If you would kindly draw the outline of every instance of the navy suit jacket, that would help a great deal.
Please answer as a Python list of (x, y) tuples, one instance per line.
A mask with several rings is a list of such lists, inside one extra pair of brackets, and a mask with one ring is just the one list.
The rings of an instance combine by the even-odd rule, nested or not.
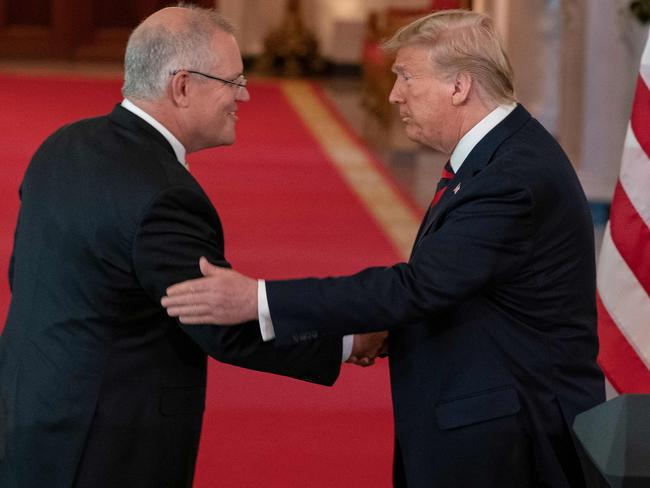
[[(348, 277), (267, 282), (268, 299), (277, 341), (296, 344), (307, 338), (389, 330), (390, 368), (396, 432), (395, 484), (412, 487), (525, 486), (579, 486), (582, 475), (568, 427), (576, 414), (604, 401), (603, 375), (596, 363), (598, 348), (596, 324), (594, 235), (587, 201), (571, 164), (552, 136), (520, 105), (483, 138), (469, 154), (440, 201), (424, 218), (408, 263), (367, 269)], [(499, 471), (510, 462), (510, 473)]]
[(60, 129), (43, 143), (33, 158), (22, 182), (22, 200), (10, 272), (12, 296), (7, 322), (0, 343), (0, 484), (3, 488), (136, 487), (191, 487), (205, 400), (206, 354), (228, 363), (331, 385), (340, 370), (341, 340), (335, 337), (291, 347), (262, 342), (257, 322), (231, 328), (208, 326), (181, 326), (159, 305), (168, 285), (200, 276), (198, 260), (201, 255), (225, 267), (222, 228), (216, 211), (195, 179), (179, 164), (169, 143), (153, 127), (119, 105), (109, 116), (85, 120)]

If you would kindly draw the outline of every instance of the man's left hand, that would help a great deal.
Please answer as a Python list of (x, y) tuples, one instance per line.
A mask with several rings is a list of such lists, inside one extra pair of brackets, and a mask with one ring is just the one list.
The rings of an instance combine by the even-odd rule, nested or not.
[(205, 277), (187, 281), (174, 285), (167, 289), (167, 295), (161, 299), (162, 306), (166, 308), (168, 315), (179, 318), (180, 322), (184, 324), (206, 324), (233, 325), (252, 320), (257, 320), (258, 316), (257, 301), (257, 281), (230, 269), (214, 266), (209, 263), (206, 258), (202, 257), (199, 262), (200, 270)]

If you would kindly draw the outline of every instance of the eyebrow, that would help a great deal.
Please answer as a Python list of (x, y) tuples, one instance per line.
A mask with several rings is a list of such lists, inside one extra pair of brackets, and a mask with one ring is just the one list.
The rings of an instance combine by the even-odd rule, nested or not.
[(402, 74), (406, 71), (406, 67), (402, 66), (404, 65), (397, 64), (393, 64), (392, 68), (391, 66), (391, 71), (394, 73), (398, 74)]

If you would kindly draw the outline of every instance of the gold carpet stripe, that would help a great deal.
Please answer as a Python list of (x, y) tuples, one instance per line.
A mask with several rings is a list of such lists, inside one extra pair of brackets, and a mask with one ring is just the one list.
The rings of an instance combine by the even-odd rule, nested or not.
[(376, 169), (366, 155), (335, 118), (331, 115), (310, 86), (308, 82), (295, 80), (281, 82), (282, 90), (292, 106), (305, 122), (312, 134), (316, 138), (345, 180), (357, 195), (384, 232), (403, 260), (408, 259), (413, 242), (419, 226), (419, 219), (389, 183), (384, 175)]

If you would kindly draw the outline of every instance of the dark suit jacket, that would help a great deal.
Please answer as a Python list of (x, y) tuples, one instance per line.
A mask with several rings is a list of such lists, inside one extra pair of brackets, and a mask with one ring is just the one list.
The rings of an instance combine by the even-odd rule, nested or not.
[(191, 487), (204, 405), (206, 380), (206, 353), (228, 363), (330, 385), (339, 374), (342, 342), (336, 337), (289, 347), (262, 342), (257, 322), (233, 328), (206, 326), (183, 327), (167, 316), (159, 301), (168, 285), (200, 275), (197, 259), (204, 254), (211, 262), (225, 265), (222, 229), (217, 213), (195, 179), (180, 165), (167, 141), (147, 123), (119, 106), (108, 116), (85, 120), (60, 129), (41, 146), (28, 167), (21, 189), (22, 201), (10, 273), (12, 300), (0, 347), (0, 422), (6, 429), (6, 442), (0, 449), (0, 484), (3, 488), (134, 487)]
[(386, 268), (370, 268), (350, 277), (267, 282), (268, 298), (277, 341), (298, 344), (302, 339), (388, 329), (396, 437), (396, 484), (414, 487), (580, 486), (582, 477), (568, 426), (576, 414), (604, 401), (603, 376), (596, 363), (598, 347), (596, 328), (594, 235), (587, 202), (570, 162), (549, 133), (520, 105), (472, 150), (444, 195), (423, 222), (409, 262)]

